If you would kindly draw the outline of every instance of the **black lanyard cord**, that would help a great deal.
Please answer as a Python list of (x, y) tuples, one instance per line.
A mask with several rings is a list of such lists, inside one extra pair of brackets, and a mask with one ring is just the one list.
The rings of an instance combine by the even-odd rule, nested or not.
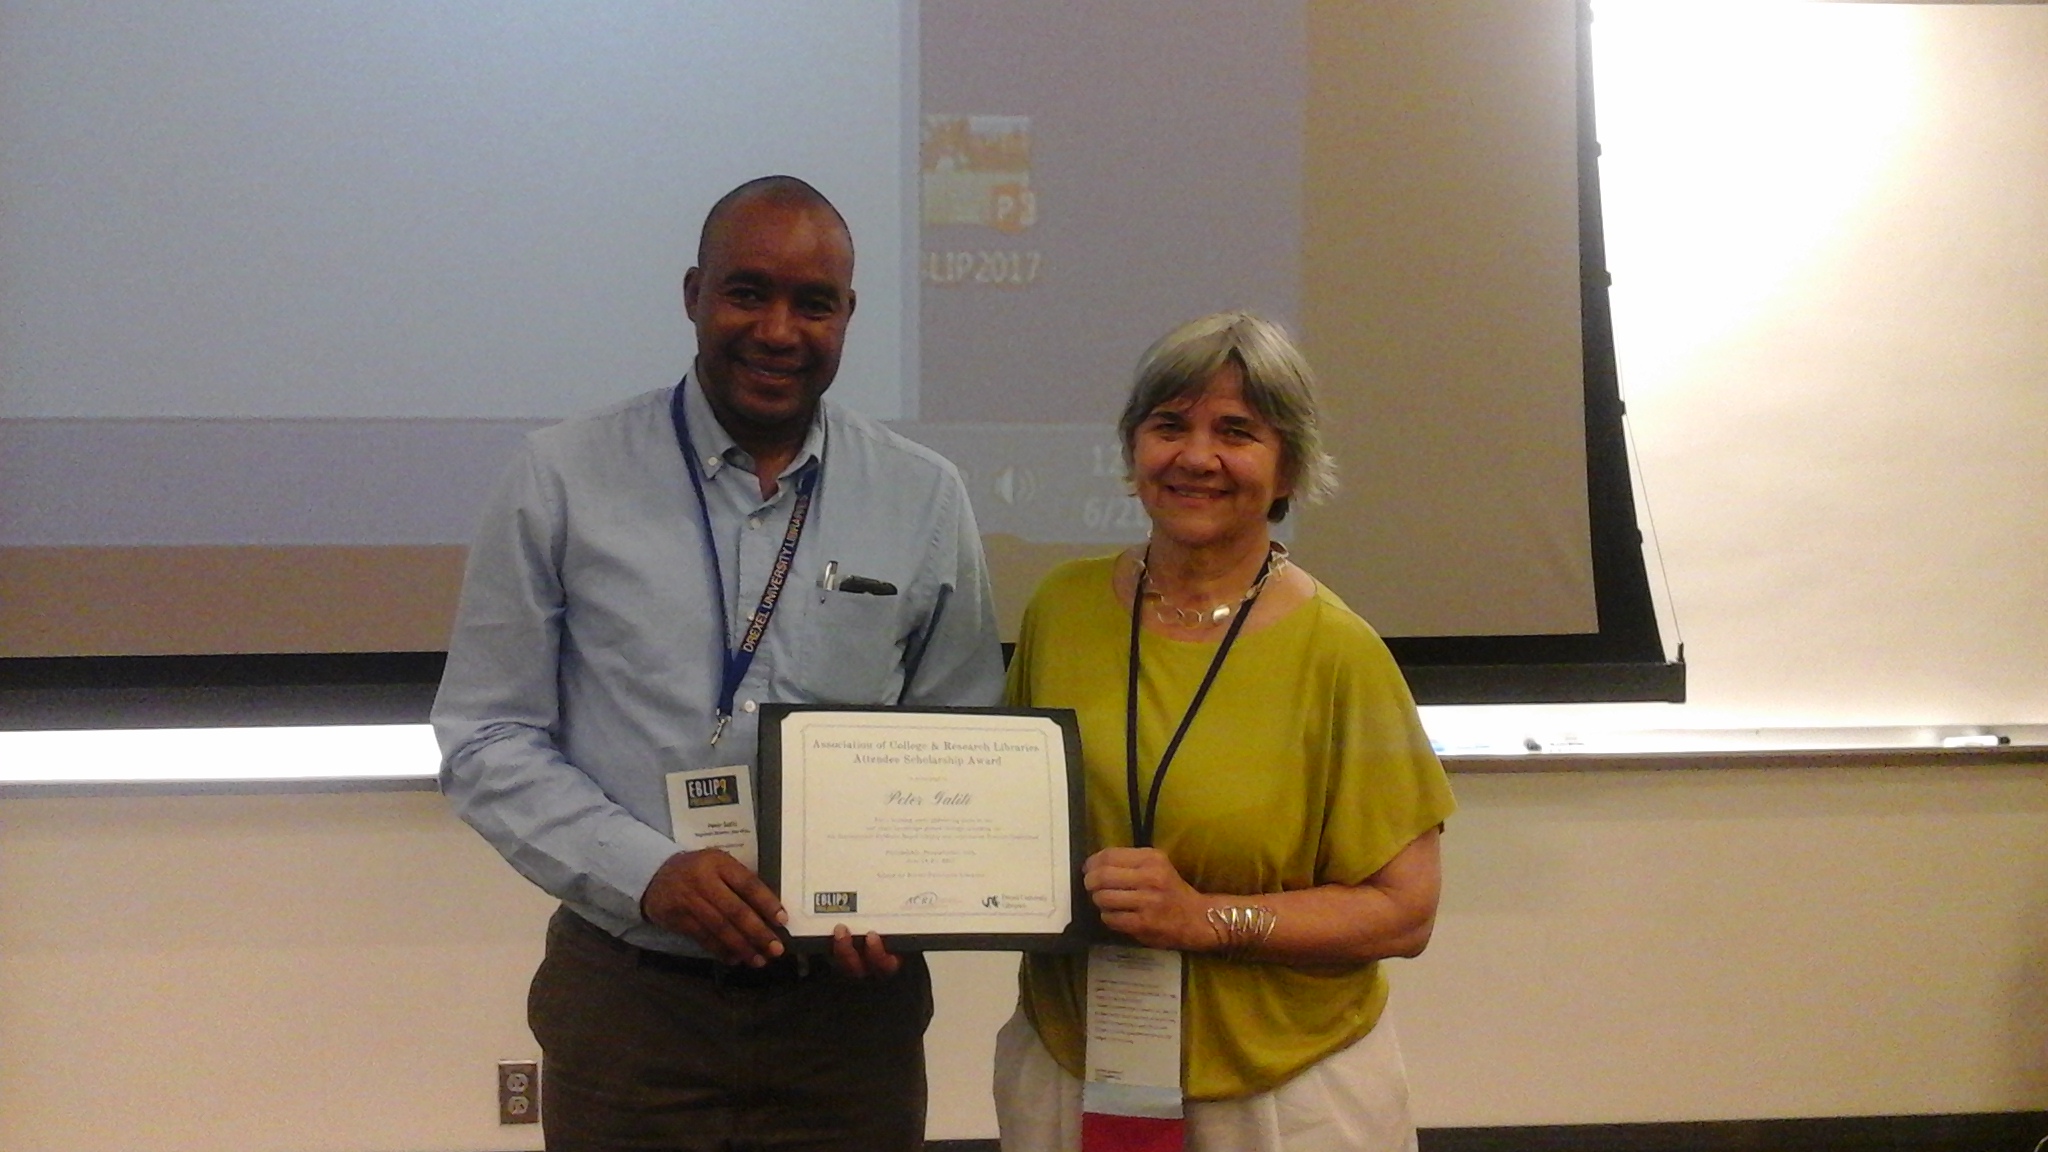
[(1256, 579), (1248, 591), (1164, 753), (1154, 773), (1148, 797), (1141, 811), (1139, 803), (1138, 760), (1138, 694), (1139, 690), (1141, 613), (1145, 594), (1150, 548), (1140, 562), (1133, 590), (1129, 648), (1126, 728), (1127, 788), (1134, 847), (1151, 847), (1161, 792), (1167, 771), (1238, 635), (1264, 587), (1272, 565), (1272, 552), (1268, 553)]

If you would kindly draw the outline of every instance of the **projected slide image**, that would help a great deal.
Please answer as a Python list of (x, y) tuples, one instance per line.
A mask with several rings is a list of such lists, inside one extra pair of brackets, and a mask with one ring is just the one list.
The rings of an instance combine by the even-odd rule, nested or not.
[(965, 471), (982, 530), (1036, 545), (1114, 545), (1144, 535), (1145, 517), (1126, 491), (1114, 423), (1138, 356), (1150, 342), (1187, 319), (1223, 308), (1249, 308), (1292, 322), (1298, 309), (1301, 230), (1299, 196), (1305, 92), (1303, 11), (1299, 2), (1253, 6), (1197, 0), (1163, 23), (1149, 6), (986, 5), (958, 0), (930, 0), (920, 6), (919, 402), (917, 418), (898, 429), (950, 456)]
[[(1273, 317), (1318, 345), (1310, 349), (1329, 393), (1370, 414), (1332, 427), (1374, 622), (1402, 622), (1401, 595), (1429, 597), (1446, 563), (1462, 573), (1576, 569), (1559, 551), (1585, 535), (1524, 511), (1524, 493), (1561, 492), (1583, 512), (1572, 104), (1564, 100), (1556, 144), (1535, 139), (1510, 115), (1533, 106), (1489, 90), (1463, 94), (1456, 109), (1413, 94), (1452, 59), (1403, 47), (1420, 37), (1493, 76), (1492, 53), (1524, 57), (1428, 6), (1183, 0), (1163, 19), (1158, 5), (916, 0), (913, 4), (559, 6), (542, 0), (228, 6), (185, 0), (106, 6), (0, 1), (0, 656), (430, 648), (443, 642), (457, 563), (487, 493), (528, 429), (673, 383), (688, 369), (693, 333), (680, 290), (704, 211), (723, 192), (753, 176), (786, 171), (814, 182), (844, 213), (855, 237), (858, 298), (832, 399), (892, 425), (959, 464), (1010, 611), (1020, 605), (1048, 558), (1111, 548), (1143, 537), (1113, 428), (1138, 358), (1155, 339), (1191, 318), (1227, 308)], [(1407, 456), (1463, 443), (1480, 413), (1508, 429), (1517, 460), (1539, 441), (1561, 483)], [(1529, 259), (1493, 236), (1556, 236), (1558, 319), (1525, 339), (1503, 337), (1530, 311), (1523, 294), (1499, 291)], [(1507, 143), (1558, 163), (1554, 197), (1532, 197), (1495, 161), (1502, 148), (1443, 128), (1500, 123)], [(1424, 634), (1458, 634), (1463, 603), (1518, 603), (1519, 589), (1448, 597), (1407, 614)], [(1499, 379), (1549, 381), (1564, 418), (1533, 440), (1521, 396)], [(165, 621), (269, 621), (208, 649)], [(1422, 510), (1441, 491), (1505, 511), (1470, 531), (1465, 509)], [(303, 580), (302, 572), (349, 573), (354, 593)], [(1425, 575), (1395, 570), (1379, 557), (1415, 554)], [(1471, 562), (1472, 540), (1502, 557)]]
[(1031, 128), (1028, 116), (926, 114), (922, 118), (921, 157), (922, 220), (926, 226), (981, 225), (1011, 234), (1027, 231), (1037, 220), (1037, 200), (1031, 186)]
[[(927, 114), (922, 117), (920, 191), (922, 220), (926, 228), (955, 225), (984, 228), (1011, 238), (1026, 233), (1039, 221), (1039, 203), (1031, 182), (1031, 128), (1028, 116)], [(930, 288), (1023, 288), (1037, 283), (1045, 255), (1038, 249), (982, 245), (945, 250), (928, 249), (922, 253), (921, 280)]]

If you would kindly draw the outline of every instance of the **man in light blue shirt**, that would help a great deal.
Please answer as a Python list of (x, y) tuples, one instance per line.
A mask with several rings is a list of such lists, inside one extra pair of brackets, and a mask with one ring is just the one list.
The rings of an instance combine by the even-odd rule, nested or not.
[(836, 209), (802, 180), (770, 176), (735, 188), (710, 211), (683, 293), (699, 351), (684, 382), (532, 434), (501, 485), (474, 544), (434, 722), (443, 751), (442, 786), (460, 813), (526, 877), (562, 901), (528, 1005), (543, 1052), (543, 1119), (550, 1148), (785, 1146), (865, 1148), (921, 1147), (924, 1105), (922, 1031), (930, 1013), (929, 978), (919, 957), (892, 955), (879, 937), (835, 939), (831, 965), (798, 963), (774, 935), (781, 902), (743, 862), (721, 850), (683, 851), (671, 825), (666, 778), (673, 772), (754, 763), (761, 702), (994, 706), (1002, 696), (1001, 661), (979, 538), (959, 474), (945, 459), (821, 398), (834, 378), (854, 302), (852, 241)]

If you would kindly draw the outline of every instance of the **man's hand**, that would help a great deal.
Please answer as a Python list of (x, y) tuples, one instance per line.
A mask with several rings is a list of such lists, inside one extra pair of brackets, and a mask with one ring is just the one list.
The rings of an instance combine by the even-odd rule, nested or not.
[(858, 947), (849, 929), (842, 924), (835, 926), (831, 954), (835, 969), (845, 975), (856, 978), (893, 976), (901, 967), (901, 958), (888, 952), (882, 936), (870, 930), (861, 940)]
[(787, 915), (778, 898), (753, 872), (723, 850), (707, 849), (674, 854), (659, 868), (641, 897), (641, 914), (652, 923), (691, 938), (721, 963), (759, 967), (785, 950), (771, 925), (787, 924)]

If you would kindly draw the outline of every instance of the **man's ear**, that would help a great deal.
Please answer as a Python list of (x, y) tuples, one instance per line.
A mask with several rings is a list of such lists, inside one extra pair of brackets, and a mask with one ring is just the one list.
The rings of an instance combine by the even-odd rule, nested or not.
[(701, 268), (693, 267), (686, 271), (683, 283), (683, 298), (686, 317), (694, 322), (702, 279)]
[(847, 317), (850, 319), (854, 313), (857, 305), (857, 294), (853, 289), (849, 288), (847, 294)]

